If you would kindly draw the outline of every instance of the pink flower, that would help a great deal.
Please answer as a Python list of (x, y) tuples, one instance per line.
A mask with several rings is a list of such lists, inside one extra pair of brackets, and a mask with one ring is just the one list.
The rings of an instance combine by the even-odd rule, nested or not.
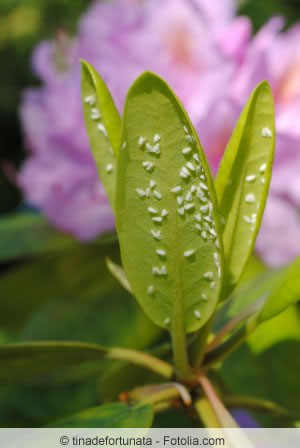
[(214, 173), (217, 167), (238, 115), (253, 87), (264, 78), (271, 83), (275, 98), (278, 136), (273, 181), (261, 232), (258, 239), (257, 248), (265, 260), (272, 265), (281, 265), (300, 253), (300, 249), (295, 242), (300, 240), (300, 187), (298, 177), (300, 166), (300, 128), (298, 124), (300, 107), (300, 28), (297, 24), (287, 32), (281, 33), (283, 22), (281, 18), (273, 18), (252, 39), (250, 21), (244, 17), (235, 17), (234, 0), (215, 2), (208, 0), (148, 0), (116, 0), (108, 3), (96, 1), (81, 21), (78, 36), (73, 42), (61, 34), (55, 42), (42, 43), (35, 52), (33, 60), (35, 70), (43, 82), (43, 87), (25, 92), (21, 113), (26, 139), (31, 152), (21, 171), (19, 179), (27, 200), (42, 210), (53, 223), (82, 239), (93, 239), (100, 233), (113, 227), (113, 218), (102, 188), (97, 178), (96, 169), (89, 150), (82, 119), (79, 88), (79, 57), (85, 58), (97, 68), (106, 81), (121, 112), (128, 87), (143, 70), (152, 70), (167, 79), (185, 105), (196, 127)]

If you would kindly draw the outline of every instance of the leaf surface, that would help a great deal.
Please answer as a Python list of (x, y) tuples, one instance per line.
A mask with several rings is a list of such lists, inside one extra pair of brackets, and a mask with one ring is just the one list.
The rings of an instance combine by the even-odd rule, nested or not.
[(115, 194), (116, 170), (116, 159), (118, 156), (120, 140), (121, 120), (111, 95), (104, 81), (93, 67), (88, 63), (82, 60), (82, 92), (83, 110), (86, 128), (89, 138), (91, 148), (97, 167), (99, 176), (105, 189), (112, 208), (114, 208)]
[(222, 264), (222, 243), (220, 235), (215, 192), (211, 175), (201, 146), (196, 133), (187, 115), (179, 101), (166, 83), (155, 75), (147, 72), (138, 78), (128, 93), (125, 107), (122, 137), (122, 147), (118, 160), (116, 206), (117, 230), (120, 243), (123, 266), (133, 292), (148, 315), (160, 326), (167, 328), (175, 322), (183, 321), (187, 332), (197, 331), (208, 320), (215, 308), (218, 299), (221, 280)]
[(264, 211), (271, 175), (275, 141), (274, 108), (271, 89), (266, 82), (261, 82), (254, 91), (243, 110), (225, 151), (216, 179), (216, 189), (223, 228), (224, 252), (226, 260), (225, 289), (232, 290), (239, 280), (253, 249)]

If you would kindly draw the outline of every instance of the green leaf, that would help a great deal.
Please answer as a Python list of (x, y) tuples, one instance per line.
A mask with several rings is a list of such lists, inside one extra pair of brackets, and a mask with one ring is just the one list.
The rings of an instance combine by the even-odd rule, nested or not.
[(25, 257), (60, 251), (79, 246), (79, 243), (69, 235), (63, 233), (50, 226), (44, 217), (36, 213), (18, 213), (0, 218), (0, 261), (4, 261), (11, 260), (15, 258)]
[(100, 179), (105, 189), (112, 208), (114, 208), (115, 198), (116, 166), (116, 159), (118, 156), (120, 140), (121, 120), (111, 95), (104, 81), (93, 67), (85, 61), (82, 61), (82, 93), (83, 109), (86, 128), (89, 138), (91, 148), (97, 167)]
[(224, 223), (223, 235), (225, 259), (227, 259), (224, 288), (230, 290), (236, 285), (242, 274), (253, 248), (262, 218), (270, 182), (274, 150), (275, 135), (274, 120), (274, 107), (271, 89), (266, 82), (261, 82), (253, 92), (239, 119), (221, 162), (216, 181), (216, 189), (221, 217)]
[(20, 382), (31, 380), (42, 375), (48, 375), (66, 367), (73, 368), (81, 364), (86, 361), (101, 360), (108, 353), (108, 349), (95, 344), (91, 344), (76, 342), (34, 342), (30, 343), (24, 343), (5, 345), (0, 346), (0, 380), (7, 383)]
[(106, 262), (108, 268), (111, 273), (118, 281), (128, 292), (132, 293), (132, 291), (129, 283), (125, 273), (121, 266), (120, 266), (116, 264), (109, 258), (108, 259), (107, 257)]
[(258, 321), (262, 322), (272, 318), (300, 300), (300, 256), (295, 261), (288, 266), (280, 275), (275, 285), (268, 295), (263, 307), (258, 317)]
[(42, 342), (33, 342), (5, 345), (0, 346), (0, 380), (9, 382), (16, 381), (21, 382), (34, 376), (38, 376), (56, 371), (61, 368), (78, 366), (85, 361), (96, 361), (101, 360), (105, 357), (125, 361), (143, 367), (169, 379), (171, 378), (174, 372), (172, 366), (165, 362), (147, 353), (142, 352), (130, 349), (114, 347), (106, 347), (95, 344), (76, 342), (56, 341), (54, 342), (44, 341)]
[(128, 94), (125, 107), (122, 137), (123, 147), (120, 151), (117, 172), (116, 214), (118, 235), (120, 243), (123, 265), (132, 290), (146, 312), (159, 326), (170, 329), (170, 324), (184, 322), (186, 332), (195, 331), (205, 324), (215, 309), (219, 294), (222, 264), (222, 244), (218, 222), (216, 198), (212, 178), (205, 157), (196, 133), (187, 115), (179, 101), (166, 83), (154, 74), (146, 73), (137, 79)]
[(48, 426), (54, 428), (150, 428), (153, 420), (153, 407), (147, 404), (133, 406), (129, 406), (123, 403), (110, 403), (98, 407), (90, 408), (68, 417), (66, 417), (55, 422)]

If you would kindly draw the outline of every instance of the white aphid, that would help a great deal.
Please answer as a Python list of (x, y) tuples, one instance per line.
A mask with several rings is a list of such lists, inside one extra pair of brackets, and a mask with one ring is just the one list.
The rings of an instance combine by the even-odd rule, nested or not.
[(193, 197), (192, 198), (192, 193), (190, 190), (187, 194), (185, 199), (187, 200), (185, 201), (191, 201)]
[(145, 192), (145, 196), (148, 197), (150, 197), (151, 192), (149, 187), (148, 187)]
[(201, 176), (200, 174), (200, 178), (203, 180), (206, 180), (206, 178), (204, 174), (203, 174)]
[(153, 285), (149, 285), (147, 289), (147, 293), (150, 295), (153, 295), (155, 291), (154, 287)]
[(206, 212), (208, 211), (209, 207), (207, 204), (202, 206), (201, 205), (200, 210), (205, 213)]
[(187, 155), (193, 150), (189, 147), (185, 147), (182, 151), (182, 153), (185, 155)]
[(159, 267), (155, 266), (152, 267), (152, 274), (155, 275), (161, 276), (166, 275), (167, 275), (167, 271), (166, 266), (162, 265), (164, 266)]
[(200, 223), (202, 219), (202, 218), (200, 214), (196, 214), (194, 217), (194, 219)]
[(101, 115), (99, 110), (96, 108), (92, 108), (91, 111), (91, 119), (96, 120), (100, 119)]
[(106, 169), (105, 167), (107, 173), (111, 173), (113, 170), (113, 165), (110, 163), (106, 165)]
[(179, 207), (181, 208), (177, 208), (179, 209), (177, 210), (179, 214), (179, 215), (183, 216), (185, 212), (184, 207)]
[(159, 230), (151, 230), (151, 235), (152, 235), (154, 239), (159, 240), (161, 240), (162, 236), (161, 238), (161, 231)]
[(203, 276), (205, 279), (209, 280), (213, 280), (213, 272), (209, 271), (207, 272), (205, 272)]
[(147, 207), (149, 208), (147, 209), (150, 214), (155, 214), (155, 215), (158, 213), (157, 209), (154, 208), (150, 206), (151, 207)]
[(185, 199), (181, 196), (177, 196), (176, 199), (177, 203), (179, 204), (177, 205), (182, 205), (182, 204), (184, 200)]
[(141, 189), (137, 188), (136, 191), (139, 197), (143, 198), (144, 196), (145, 198), (145, 191), (144, 191)]
[(191, 188), (191, 193), (193, 193), (197, 191), (197, 187), (194, 185), (192, 185)]
[(153, 193), (156, 198), (157, 199), (161, 199), (162, 197), (162, 195), (159, 191), (155, 190), (154, 189)]
[(207, 233), (205, 230), (201, 232), (201, 236), (205, 241), (207, 238)]
[(206, 294), (204, 293), (202, 293), (201, 296), (202, 300), (207, 301), (208, 299)]
[(194, 160), (198, 162), (200, 162), (200, 159), (198, 154), (196, 152), (193, 156)]
[(156, 186), (156, 182), (154, 180), (150, 180), (150, 185), (149, 183), (150, 187), (150, 188), (154, 188)]
[(214, 252), (213, 255), (214, 259), (217, 260), (218, 260), (219, 256), (220, 255), (216, 252)]
[(248, 193), (245, 198), (245, 202), (249, 204), (250, 204), (254, 203), (256, 199), (254, 194), (252, 193)]
[(252, 222), (251, 218), (249, 216), (245, 215), (244, 214), (243, 218), (246, 223), (251, 224)]
[(216, 238), (215, 243), (216, 246), (219, 250), (220, 247), (219, 240), (217, 239)]
[(193, 143), (193, 140), (191, 135), (186, 135), (185, 140), (186, 138), (186, 141), (190, 142), (188, 143)]
[(160, 145), (161, 144), (157, 143), (152, 147), (152, 152), (156, 154), (160, 154)]
[(199, 186), (197, 189), (197, 195), (201, 200), (201, 197), (204, 197), (204, 193)]
[(272, 131), (267, 127), (263, 127), (261, 133), (262, 137), (267, 138), (271, 138), (272, 136)]
[(194, 166), (191, 162), (187, 162), (187, 164), (186, 164), (188, 169), (192, 171), (195, 171), (195, 167)]
[(184, 207), (185, 210), (190, 210), (194, 208), (196, 206), (192, 203), (188, 204), (185, 204)]
[(126, 142), (123, 142), (122, 147), (123, 150), (125, 150), (127, 145)]
[(209, 231), (212, 236), (217, 237), (217, 233), (216, 232), (212, 227)]
[(150, 171), (148, 172), (152, 171), (155, 165), (153, 162), (146, 162), (147, 164), (146, 168), (145, 166), (146, 171)]
[(209, 223), (213, 222), (212, 221), (212, 218), (209, 216), (204, 216), (204, 218), (203, 219)]
[(199, 184), (202, 190), (206, 190), (207, 192), (208, 189), (207, 184), (206, 186), (203, 182), (199, 182), (201, 183)]
[(195, 226), (196, 230), (201, 231), (202, 229), (201, 225), (198, 223), (196, 223)]
[(97, 129), (102, 133), (103, 133), (104, 136), (107, 137), (107, 131), (105, 127), (102, 123), (98, 123), (100, 124), (97, 124)]
[(162, 249), (156, 249), (156, 252), (159, 256), (164, 257), (166, 256), (166, 251)]
[(260, 173), (264, 174), (266, 170), (267, 166), (266, 163), (263, 163), (260, 167), (259, 169)]
[(247, 175), (245, 179), (247, 183), (248, 182), (250, 183), (256, 180), (256, 175), (254, 174), (250, 174), (252, 175)]
[(91, 105), (89, 106), (93, 106), (95, 104), (96, 100), (95, 96), (93, 95), (88, 95), (90, 96), (86, 96), (84, 99), (84, 101), (85, 103)]
[(154, 139), (153, 137), (153, 141), (156, 143), (159, 142), (161, 138), (159, 134), (155, 134)]
[(183, 128), (186, 134), (187, 132), (188, 134), (188, 130), (186, 126), (184, 124)]
[(210, 283), (210, 286), (212, 290), (215, 286), (215, 282), (214, 281)]
[(161, 213), (161, 216), (164, 217), (168, 215), (168, 211), (165, 209), (163, 209)]
[(261, 184), (265, 184), (265, 178), (261, 178)]
[(187, 257), (187, 258), (192, 256), (193, 254), (194, 256), (195, 250), (192, 249), (190, 250), (185, 251), (183, 255), (185, 256), (183, 257)]
[(172, 191), (170, 192), (176, 193), (180, 192), (182, 190), (181, 186), (176, 186), (170, 190)]
[(157, 222), (161, 223), (163, 219), (162, 217), (158, 216), (154, 217), (152, 217), (153, 222)]
[(199, 198), (201, 202), (206, 203), (207, 202), (207, 198), (204, 196), (202, 196)]
[(140, 136), (138, 140), (138, 142), (139, 146), (145, 145), (144, 144), (146, 140), (144, 137)]
[(196, 318), (199, 319), (201, 318), (201, 312), (198, 310), (194, 310), (193, 313)]

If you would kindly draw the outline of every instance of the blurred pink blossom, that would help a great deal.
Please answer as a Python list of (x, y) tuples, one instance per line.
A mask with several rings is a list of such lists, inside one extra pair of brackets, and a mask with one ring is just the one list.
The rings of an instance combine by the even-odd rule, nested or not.
[(80, 78), (79, 57), (83, 57), (94, 65), (105, 79), (121, 112), (127, 88), (143, 70), (152, 70), (165, 78), (175, 90), (187, 109), (196, 127), (214, 173), (239, 113), (248, 95), (257, 82), (267, 78), (273, 87), (276, 103), (278, 139), (274, 175), (265, 217), (257, 246), (264, 259), (272, 265), (279, 265), (288, 261), (300, 253), (300, 183), (297, 172), (300, 167), (300, 129), (297, 125), (300, 109), (300, 52), (299, 48), (300, 28), (296, 26), (287, 32), (281, 33), (282, 19), (274, 18), (252, 38), (251, 23), (246, 17), (235, 17), (234, 0), (218, 2), (207, 0), (147, 0), (116, 0), (109, 3), (96, 1), (81, 21), (77, 38), (71, 42), (61, 32), (55, 42), (44, 42), (36, 50), (33, 57), (34, 70), (43, 82), (42, 87), (25, 91), (21, 113), (27, 144), (31, 152), (20, 173), (19, 180), (28, 202), (40, 208), (54, 224), (84, 240), (94, 238), (100, 233), (114, 227), (113, 218), (102, 187), (97, 178), (95, 166), (90, 153), (83, 125), (80, 100)]

